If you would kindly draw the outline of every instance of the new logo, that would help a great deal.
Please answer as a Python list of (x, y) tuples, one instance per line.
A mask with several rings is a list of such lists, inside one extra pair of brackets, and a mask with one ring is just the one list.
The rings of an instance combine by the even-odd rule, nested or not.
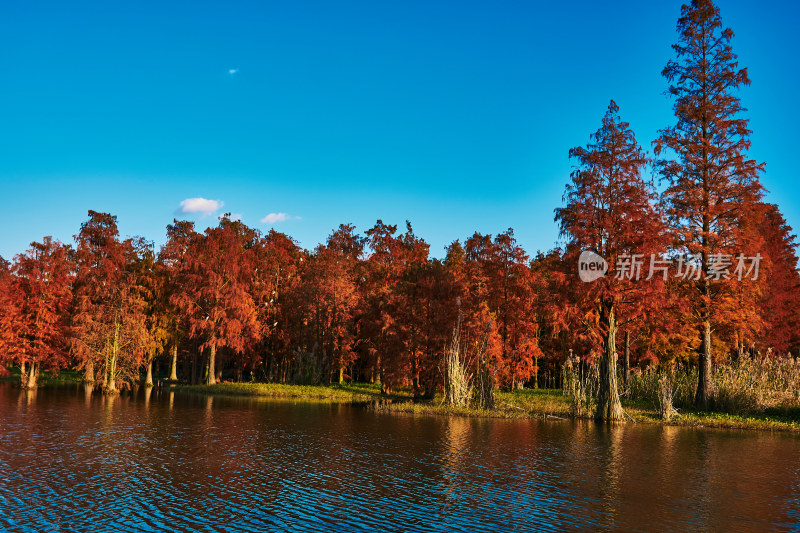
[(588, 251), (584, 251), (579, 255), (578, 268), (579, 278), (584, 282), (592, 282), (604, 276), (609, 270), (608, 264), (604, 258), (594, 252)]

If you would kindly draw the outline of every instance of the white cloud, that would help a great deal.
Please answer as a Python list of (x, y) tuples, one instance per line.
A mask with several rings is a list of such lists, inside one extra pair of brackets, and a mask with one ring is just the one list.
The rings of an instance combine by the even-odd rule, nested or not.
[(238, 67), (233, 69), (229, 69), (228, 72), (230, 75), (234, 75), (238, 73), (239, 71)]
[(180, 212), (185, 213), (200, 213), (204, 216), (210, 215), (223, 207), (224, 202), (217, 200), (211, 200), (199, 197), (197, 198), (189, 198), (180, 202)]
[(269, 224), (273, 224), (278, 222), (282, 222), (290, 220), (300, 220), (302, 217), (295, 216), (291, 216), (286, 213), (270, 213), (261, 219), (261, 223)]

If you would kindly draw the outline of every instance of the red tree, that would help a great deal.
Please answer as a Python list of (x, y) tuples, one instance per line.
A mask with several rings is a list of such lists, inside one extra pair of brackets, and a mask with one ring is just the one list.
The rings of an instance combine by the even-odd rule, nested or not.
[(89, 220), (83, 224), (76, 238), (76, 277), (74, 285), (74, 303), (72, 321), (72, 333), (73, 349), (79, 360), (79, 367), (84, 369), (86, 382), (94, 382), (96, 368), (100, 367), (104, 391), (111, 393), (118, 392), (118, 381), (128, 382), (138, 378), (140, 368), (151, 339), (147, 327), (144, 295), (134, 268), (138, 258), (132, 239), (119, 241), (116, 217), (109, 214), (89, 211)]
[(56, 370), (64, 367), (68, 361), (67, 314), (71, 298), (70, 286), (72, 269), (68, 250), (60, 243), (46, 236), (42, 243), (34, 242), (26, 253), (18, 255), (12, 268), (16, 299), (15, 338), (11, 347), (16, 361), (21, 367), (21, 383), (23, 388), (37, 388), (38, 376), (41, 368)]
[(12, 276), (9, 262), (0, 257), (0, 374), (5, 375), (9, 372), (6, 367), (14, 362), (14, 355), (20, 322), (19, 315), (17, 288)]
[(745, 219), (760, 199), (761, 191), (758, 175), (764, 166), (745, 156), (750, 145), (748, 121), (740, 117), (744, 110), (734, 90), (750, 83), (746, 69), (740, 69), (731, 47), (733, 31), (723, 28), (719, 10), (711, 0), (694, 0), (688, 5), (683, 5), (678, 23), (679, 43), (672, 46), (677, 58), (669, 62), (662, 73), (670, 83), (669, 92), (675, 99), (674, 110), (677, 121), (675, 125), (662, 131), (655, 145), (656, 155), (666, 150), (675, 157), (656, 162), (661, 174), (670, 183), (664, 194), (676, 250), (700, 257), (701, 279), (685, 292), (685, 297), (692, 302), (701, 346), (699, 354), (699, 378), (695, 401), (698, 406), (707, 406), (711, 385), (712, 339), (714, 328), (735, 318), (737, 305), (729, 304), (735, 297), (727, 280), (711, 280), (707, 274), (715, 256), (752, 252), (743, 231)]
[(302, 313), (305, 303), (298, 293), (300, 282), (299, 270), (304, 263), (304, 254), (290, 237), (282, 233), (271, 230), (260, 239), (254, 249), (254, 260), (250, 291), (257, 308), (257, 320), (260, 327), (261, 343), (254, 345), (253, 349), (260, 349), (264, 355), (263, 361), (252, 361), (257, 365), (264, 364), (263, 375), (268, 379), (275, 379), (285, 383), (291, 366), (293, 353), (303, 345), (304, 317)]
[(770, 348), (777, 354), (785, 354), (794, 348), (800, 347), (800, 278), (798, 271), (797, 243), (791, 229), (776, 205), (766, 204), (764, 211), (764, 216), (759, 226), (759, 232), (763, 239), (763, 253), (766, 261), (762, 278), (765, 282), (764, 290), (758, 302), (758, 310), (765, 323), (765, 328), (760, 336), (758, 344), (766, 349)]
[(189, 326), (189, 334), (201, 342), (200, 348), (208, 350), (205, 372), (205, 384), (212, 385), (216, 383), (216, 357), (218, 348), (226, 348), (239, 355), (251, 344), (259, 340), (260, 336), (255, 303), (249, 290), (253, 271), (253, 248), (258, 238), (258, 234), (240, 222), (223, 217), (217, 228), (208, 228), (204, 234), (193, 239), (186, 264), (182, 271), (181, 290), (173, 295), (172, 302), (181, 309)]
[(170, 380), (174, 381), (178, 379), (177, 371), (179, 347), (181, 341), (185, 338), (188, 327), (173, 299), (175, 295), (183, 290), (181, 274), (186, 266), (193, 241), (197, 238), (193, 222), (173, 220), (173, 224), (167, 225), (167, 241), (162, 247), (155, 267), (161, 280), (161, 291), (158, 296), (160, 309), (163, 317), (167, 343), (170, 351)]
[[(573, 148), (570, 153), (579, 163), (565, 192), (566, 205), (556, 210), (556, 220), (560, 223), (562, 235), (568, 238), (566, 261), (578, 267), (580, 252), (591, 251), (601, 256), (613, 267), (634, 262), (634, 256), (648, 257), (661, 252), (660, 240), (663, 235), (661, 217), (654, 207), (655, 187), (641, 176), (641, 170), (649, 162), (626, 122), (620, 120), (616, 103), (611, 101), (598, 131), (591, 136), (592, 142), (586, 147)], [(653, 299), (652, 284), (629, 274), (609, 275), (587, 284), (573, 274), (571, 285), (574, 302), (589, 331), (594, 333), (602, 348), (600, 363), (600, 387), (598, 393), (597, 418), (616, 420), (623, 418), (617, 385), (617, 357), (616, 336), (620, 315), (635, 316)]]
[(516, 243), (512, 229), (493, 238), (489, 235), (474, 234), (465, 244), (465, 267), (467, 286), (464, 302), (466, 338), (484, 339), (488, 323), (498, 331), (500, 344), (497, 350), (490, 350), (498, 355), (493, 359), (493, 368), (500, 382), (514, 388), (520, 387), (535, 374), (537, 361), (541, 353), (538, 341), (538, 328), (533, 296), (534, 274), (530, 267), (527, 254)]
[(345, 370), (356, 359), (356, 333), (354, 323), (354, 317), (359, 305), (358, 281), (360, 276), (359, 262), (363, 251), (363, 240), (356, 235), (352, 225), (342, 225), (339, 229), (330, 235), (326, 245), (318, 246), (313, 256), (309, 256), (304, 273), (305, 286), (308, 302), (311, 306), (307, 311), (314, 326), (316, 344), (323, 351), (326, 363), (320, 366), (329, 368), (327, 381), (332, 381), (332, 374), (336, 373), (338, 382), (343, 383)]

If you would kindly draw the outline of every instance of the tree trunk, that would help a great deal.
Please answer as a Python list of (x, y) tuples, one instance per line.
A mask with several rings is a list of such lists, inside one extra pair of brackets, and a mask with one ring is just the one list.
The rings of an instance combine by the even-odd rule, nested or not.
[(623, 371), (624, 387), (627, 392), (629, 387), (630, 371), (630, 331), (625, 330), (624, 351)]
[(191, 384), (194, 385), (198, 383), (198, 378), (197, 374), (198, 368), (198, 350), (193, 350), (192, 362), (191, 367)]
[(153, 388), (153, 363), (152, 359), (147, 362), (147, 370), (145, 382), (145, 388)]
[(414, 354), (412, 354), (411, 359), (411, 363), (412, 385), (413, 395), (415, 399), (420, 398), (421, 394), (420, 390), (419, 377), (418, 367), (417, 362), (417, 356)]
[(695, 400), (695, 407), (707, 410), (711, 391), (712, 382), (711, 380), (712, 364), (711, 327), (710, 322), (707, 318), (703, 323), (701, 330), (702, 344), (701, 351), (699, 355), (699, 368), (698, 385)]
[(24, 362), (20, 364), (20, 387), (23, 389), (27, 389), (28, 381), (28, 377), (26, 365)]
[(177, 360), (178, 348), (176, 341), (171, 348), (171, 367), (169, 381), (178, 381), (177, 372)]
[(216, 346), (212, 338), (212, 343), (209, 348), (208, 366), (207, 369), (206, 385), (216, 385), (215, 367)]
[(119, 325), (117, 324), (115, 328), (115, 333), (112, 348), (111, 358), (110, 359), (108, 373), (108, 378), (106, 384), (106, 392), (110, 393), (114, 393), (118, 392), (116, 385), (116, 369), (117, 357), (119, 346)]
[(93, 361), (89, 361), (85, 368), (84, 374), (83, 381), (88, 384), (93, 384), (95, 380), (95, 375)]
[(110, 393), (114, 393), (118, 392), (116, 385), (116, 352), (111, 358), (110, 362), (110, 366), (108, 375), (108, 379), (106, 385), (106, 391)]
[(39, 366), (35, 362), (31, 362), (26, 378), (22, 378), (23, 383), (22, 387), (28, 390), (33, 390), (37, 388), (38, 384)]
[(343, 384), (344, 382), (344, 366), (339, 365), (339, 375), (338, 380), (339, 384)]
[(596, 418), (604, 420), (621, 420), (623, 415), (617, 384), (616, 322), (615, 311), (613, 304), (602, 309), (602, 319), (607, 329), (604, 352), (600, 360), (600, 378)]

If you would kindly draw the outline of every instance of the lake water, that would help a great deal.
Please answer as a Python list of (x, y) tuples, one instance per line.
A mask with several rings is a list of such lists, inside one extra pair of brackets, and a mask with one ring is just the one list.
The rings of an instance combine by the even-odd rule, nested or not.
[(710, 430), (634, 425), (608, 427), (588, 422), (509, 421), (375, 413), (362, 407), (231, 398), (214, 398), (155, 391), (146, 399), (143, 391), (114, 398), (85, 395), (82, 388), (44, 388), (32, 394), (0, 384), (0, 529), (30, 531), (367, 531), (664, 530), (800, 530), (800, 438), (791, 434)]

